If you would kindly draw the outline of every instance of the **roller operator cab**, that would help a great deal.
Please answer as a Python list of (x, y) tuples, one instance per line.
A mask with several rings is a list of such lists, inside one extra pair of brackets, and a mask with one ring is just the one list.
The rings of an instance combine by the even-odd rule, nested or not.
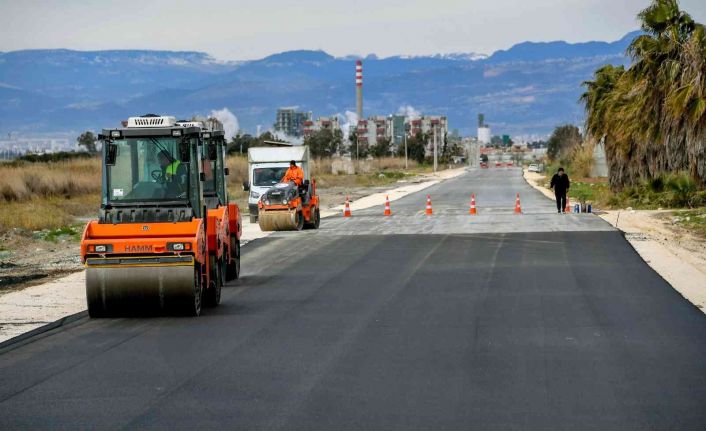
[(204, 196), (206, 177), (201, 161), (203, 153), (202, 129), (194, 125), (177, 124), (174, 117), (147, 115), (128, 119), (126, 127), (103, 130), (99, 137), (103, 142), (102, 200), (98, 219), (88, 223), (84, 231), (81, 246), (81, 255), (86, 268), (86, 287), (88, 311), (92, 317), (143, 313), (156, 311), (189, 315), (200, 315), (202, 299), (216, 296), (218, 282), (212, 274), (208, 236), (209, 224), (207, 201)]
[(204, 175), (203, 190), (208, 215), (207, 228), (210, 276), (216, 288), (204, 297), (205, 305), (217, 305), (220, 301), (220, 293), (223, 282), (239, 278), (240, 268), (240, 239), (242, 231), (242, 223), (240, 211), (237, 204), (229, 202), (226, 181), (229, 171), (226, 165), (226, 145), (223, 130), (204, 130), (201, 134), (202, 141), (201, 154), (201, 167)]

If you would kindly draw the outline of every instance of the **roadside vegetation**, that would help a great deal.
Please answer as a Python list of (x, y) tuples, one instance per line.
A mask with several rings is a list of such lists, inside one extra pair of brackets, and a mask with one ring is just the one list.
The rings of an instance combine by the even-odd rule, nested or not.
[[(550, 177), (560, 166), (564, 167), (572, 180), (570, 198), (592, 203), (604, 208), (656, 209), (661, 208), (697, 208), (706, 205), (706, 28), (680, 9), (677, 0), (655, 0), (638, 15), (644, 34), (637, 36), (629, 46), (628, 53), (632, 60), (630, 67), (608, 65), (596, 70), (593, 80), (584, 83), (586, 90), (581, 99), (587, 114), (585, 136), (573, 124), (557, 127), (548, 143), (548, 158), (547, 173)], [(593, 150), (597, 143), (604, 144), (609, 173), (606, 179), (590, 179), (593, 163)]]
[(703, 188), (706, 181), (706, 28), (693, 20), (689, 14), (682, 10), (676, 0), (655, 0), (637, 15), (644, 33), (633, 40), (628, 49), (632, 62), (628, 68), (608, 65), (596, 70), (593, 80), (584, 83), (586, 90), (581, 98), (587, 113), (586, 129), (591, 141), (604, 143), (609, 167), (609, 185), (615, 193), (631, 187), (643, 190), (649, 182), (661, 178), (665, 180), (675, 173), (685, 173), (695, 187)]
[(595, 178), (591, 176), (594, 160), (593, 156), (594, 144), (580, 134), (579, 129), (571, 124), (557, 127), (548, 142), (548, 162), (546, 166), (546, 184), (559, 167), (563, 167), (569, 175), (572, 181), (569, 196), (571, 200), (584, 203), (589, 202), (600, 208), (608, 209), (617, 208), (649, 209), (670, 208), (695, 208), (706, 205), (706, 189), (687, 172), (663, 173), (616, 189), (610, 185), (609, 178)]
[(100, 199), (100, 160), (94, 156), (90, 158), (78, 158), (55, 162), (38, 162), (18, 161), (0, 164), (0, 232), (15, 228), (30, 231), (59, 228), (73, 224), (76, 218), (95, 213)]

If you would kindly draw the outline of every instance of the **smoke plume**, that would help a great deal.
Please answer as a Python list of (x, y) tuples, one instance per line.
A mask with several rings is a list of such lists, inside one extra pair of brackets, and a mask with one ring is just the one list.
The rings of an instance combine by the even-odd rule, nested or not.
[(346, 141), (350, 135), (351, 128), (356, 129), (358, 122), (357, 112), (346, 111), (343, 115), (338, 114), (339, 118), (343, 116), (343, 122), (342, 120), (341, 128), (343, 136)]
[(420, 118), (422, 115), (420, 111), (416, 110), (413, 106), (409, 105), (404, 105), (399, 108), (397, 112), (397, 115), (401, 115), (408, 119), (409, 120), (414, 120)]
[(239, 129), (239, 123), (237, 118), (229, 109), (224, 107), (223, 109), (217, 110), (212, 110), (209, 115), (217, 119), (223, 124), (225, 137), (228, 141), (238, 133)]

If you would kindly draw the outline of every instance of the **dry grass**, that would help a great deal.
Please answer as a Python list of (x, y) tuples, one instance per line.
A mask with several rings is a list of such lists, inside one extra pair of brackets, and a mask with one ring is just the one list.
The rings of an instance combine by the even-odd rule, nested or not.
[(229, 156), (226, 161), (226, 164), (230, 171), (229, 179), (229, 183), (237, 184), (239, 188), (241, 187), (243, 182), (248, 180), (248, 162), (247, 157), (243, 156)]
[(69, 197), (100, 192), (101, 184), (100, 178), (101, 164), (99, 159), (82, 159), (53, 163), (20, 163), (4, 165), (0, 165), (0, 201), (10, 201), (21, 202), (41, 197), (45, 198), (58, 196)]
[(17, 163), (0, 165), (0, 232), (15, 228), (27, 230), (53, 229), (75, 223), (75, 217), (96, 214), (100, 201), (101, 178), (100, 180), (101, 164), (99, 159), (79, 159), (59, 162), (41, 163)]
[(37, 199), (20, 203), (18, 202), (3, 202), (0, 211), (0, 231), (4, 231), (14, 228), (33, 231), (48, 228), (54, 228), (68, 225), (72, 222), (72, 218), (45, 200)]

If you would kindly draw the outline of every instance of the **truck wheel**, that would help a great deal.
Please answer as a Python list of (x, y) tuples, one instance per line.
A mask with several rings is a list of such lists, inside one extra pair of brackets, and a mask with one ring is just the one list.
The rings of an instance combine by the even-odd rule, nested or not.
[(223, 282), (223, 267), (222, 260), (216, 259), (215, 255), (211, 255), (210, 260), (211, 274), (209, 286), (204, 292), (204, 305), (208, 307), (214, 307), (220, 304), (221, 297), (221, 293)]
[(230, 281), (239, 278), (240, 274), (240, 242), (235, 235), (231, 235), (230, 240), (230, 254), (231, 252), (230, 260), (226, 266), (226, 281)]
[(249, 217), (249, 220), (251, 224), (256, 224), (258, 221), (258, 219), (257, 215), (252, 215), (252, 213)]

